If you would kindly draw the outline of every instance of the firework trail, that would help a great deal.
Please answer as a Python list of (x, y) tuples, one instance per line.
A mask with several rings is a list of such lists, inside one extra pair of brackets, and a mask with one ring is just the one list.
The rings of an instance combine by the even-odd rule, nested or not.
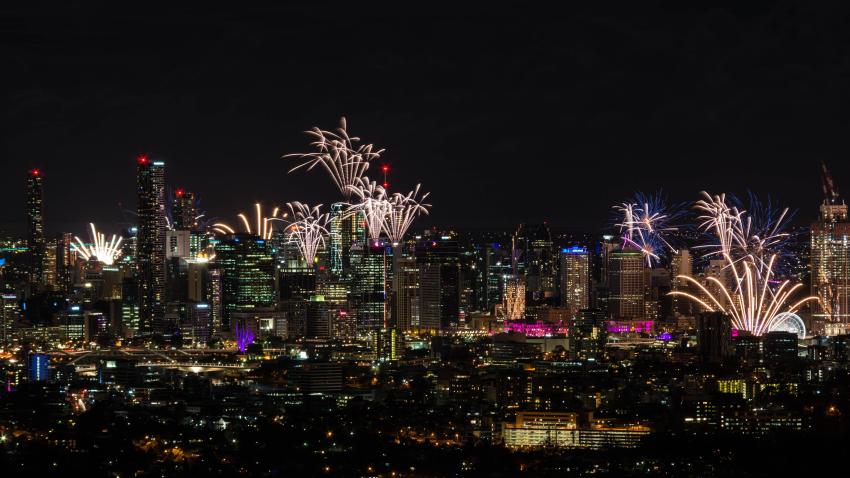
[[(249, 234), (253, 234), (267, 240), (271, 238), (274, 231), (274, 221), (283, 221), (289, 214), (279, 215), (280, 207), (275, 207), (270, 216), (264, 216), (262, 210), (262, 206), (259, 202), (254, 205), (255, 214), (255, 218), (252, 222), (245, 213), (239, 213), (237, 216), (240, 220), (243, 227), (243, 232)], [(214, 232), (225, 235), (237, 233), (234, 228), (225, 223), (215, 223), (210, 227)]]
[(120, 246), (123, 239), (116, 235), (112, 235), (111, 239), (108, 242), (105, 235), (97, 231), (94, 224), (90, 222), (90, 230), (89, 234), (92, 244), (87, 246), (79, 237), (75, 236), (76, 244), (72, 243), (70, 247), (86, 260), (96, 259), (106, 265), (112, 265), (121, 254)]
[(312, 267), (318, 252), (325, 244), (325, 237), (329, 234), (327, 227), (330, 220), (329, 214), (321, 212), (321, 204), (313, 207), (296, 201), (287, 204), (291, 212), (293, 222), (287, 228), (288, 240), (296, 244), (306, 263)]
[(359, 203), (351, 205), (348, 209), (349, 213), (362, 213), (365, 219), (368, 235), (373, 242), (377, 242), (384, 227), (385, 222), (393, 207), (392, 203), (387, 198), (386, 190), (375, 181), (370, 181), (368, 177), (364, 177), (359, 179), (355, 185), (350, 187), (351, 192), (361, 201)]
[(284, 155), (284, 158), (295, 157), (307, 160), (288, 171), (291, 172), (305, 167), (308, 171), (319, 165), (323, 167), (330, 176), (344, 197), (349, 200), (353, 191), (351, 187), (355, 187), (368, 169), (371, 161), (380, 157), (384, 150), (375, 150), (372, 144), (354, 145), (360, 142), (360, 137), (348, 136), (346, 120), (343, 116), (340, 121), (340, 125), (334, 132), (325, 130), (315, 127), (305, 133), (315, 138), (310, 144), (317, 150), (309, 153), (296, 153)]
[(792, 285), (789, 280), (780, 281), (778, 287), (773, 277), (773, 267), (776, 256), (772, 255), (768, 260), (766, 267), (760, 268), (751, 256), (735, 262), (730, 256), (725, 255), (726, 262), (734, 277), (734, 285), (730, 291), (723, 282), (711, 275), (707, 280), (720, 292), (713, 292), (692, 277), (684, 275), (677, 276), (696, 287), (708, 300), (703, 300), (693, 294), (682, 291), (671, 291), (668, 295), (677, 295), (689, 298), (709, 311), (721, 311), (729, 315), (733, 327), (739, 330), (746, 331), (758, 336), (770, 331), (775, 326), (785, 313), (794, 313), (805, 303), (818, 300), (817, 296), (809, 296), (788, 305), (792, 296), (803, 286), (799, 283)]
[(721, 311), (729, 316), (733, 327), (759, 336), (772, 330), (788, 313), (793, 313), (808, 302), (818, 300), (817, 296), (809, 296), (792, 303), (792, 298), (803, 285), (793, 284), (788, 280), (778, 280), (775, 273), (779, 252), (788, 234), (781, 231), (788, 220), (788, 209), (774, 209), (768, 201), (766, 206), (751, 198), (751, 202), (759, 218), (753, 218), (735, 204), (730, 205), (724, 194), (713, 196), (703, 191), (701, 200), (695, 202), (695, 207), (701, 214), (698, 218), (700, 228), (713, 238), (710, 244), (701, 247), (708, 249), (706, 257), (720, 257), (725, 264), (724, 269), (732, 272), (732, 284), (727, 284), (712, 275), (706, 279), (714, 291), (692, 277), (683, 275), (677, 277), (694, 286), (700, 293), (702, 297), (683, 291), (673, 291), (668, 294), (686, 297), (709, 311)]
[(386, 215), (382, 226), (384, 231), (394, 245), (401, 243), (405, 234), (411, 225), (415, 218), (422, 214), (428, 214), (431, 205), (423, 202), (427, 198), (430, 193), (424, 193), (420, 198), (419, 195), (421, 185), (417, 184), (416, 188), (405, 195), (398, 193), (393, 194), (389, 200), (390, 205), (388, 214)]
[(774, 255), (784, 256), (787, 245), (792, 236), (784, 230), (788, 225), (792, 216), (787, 208), (781, 209), (774, 208), (771, 202), (763, 203), (751, 194), (749, 212), (734, 198), (727, 199), (726, 194), (712, 195), (703, 191), (701, 200), (695, 202), (695, 209), (702, 214), (698, 217), (699, 228), (716, 239), (709, 244), (696, 247), (708, 249), (707, 257), (721, 257), (728, 256), (737, 261), (743, 258), (752, 257), (762, 273), (769, 259)]
[(646, 260), (648, 267), (653, 267), (653, 262), (658, 263), (666, 254), (667, 249), (676, 252), (667, 237), (679, 230), (673, 223), (680, 215), (678, 208), (667, 208), (661, 193), (646, 195), (637, 192), (633, 199), (613, 207), (623, 219), (615, 225), (620, 228), (624, 244), (639, 250)]

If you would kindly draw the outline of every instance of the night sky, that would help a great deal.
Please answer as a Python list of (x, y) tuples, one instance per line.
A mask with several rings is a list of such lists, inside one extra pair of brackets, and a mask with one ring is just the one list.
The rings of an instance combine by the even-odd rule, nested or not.
[(24, 185), (27, 168), (38, 167), (44, 171), (46, 230), (84, 233), (83, 224), (93, 219), (106, 232), (118, 232), (122, 208), (135, 209), (135, 156), (142, 152), (166, 161), (168, 185), (196, 191), (208, 213), (229, 220), (258, 200), (279, 204), (292, 200), (331, 203), (340, 196), (321, 172), (286, 174), (294, 160), (279, 159), (283, 153), (306, 151), (308, 139), (302, 131), (316, 125), (331, 129), (344, 114), (353, 133), (385, 149), (392, 189), (406, 191), (420, 181), (432, 193), (433, 213), (415, 226), (512, 227), (518, 222), (546, 220), (560, 228), (595, 231), (610, 218), (610, 206), (637, 190), (663, 190), (674, 200), (694, 199), (701, 189), (745, 194), (748, 189), (799, 209), (798, 220), (812, 220), (821, 199), (819, 162), (827, 161), (839, 187), (850, 193), (850, 4), (827, 7), (809, 2), (745, 2), (747, 7), (686, 7), (677, 2), (596, 2), (598, 9), (546, 10), (547, 2), (502, 7), (451, 2), (399, 2), (379, 7), (297, 5), (231, 10), (194, 7), (160, 8), (136, 1), (132, 11), (118, 11), (110, 2), (89, 7), (75, 1), (48, 10), (5, 1), (0, 10), (0, 162), (1, 228), (13, 234), (24, 231)]

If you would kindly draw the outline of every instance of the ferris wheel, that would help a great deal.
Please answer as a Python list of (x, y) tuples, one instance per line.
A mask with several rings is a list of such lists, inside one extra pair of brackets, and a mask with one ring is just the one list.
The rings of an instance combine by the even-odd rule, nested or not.
[(797, 334), (798, 338), (804, 338), (806, 335), (806, 330), (805, 325), (801, 317), (794, 313), (790, 312), (782, 312), (776, 316), (769, 330), (770, 332), (779, 331), (791, 332)]

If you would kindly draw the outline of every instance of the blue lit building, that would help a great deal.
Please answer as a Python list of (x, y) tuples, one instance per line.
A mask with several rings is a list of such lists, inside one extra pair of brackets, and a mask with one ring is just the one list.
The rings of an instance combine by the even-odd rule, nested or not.
[(30, 382), (38, 382), (47, 381), (49, 377), (49, 373), (48, 369), (49, 363), (49, 356), (44, 354), (30, 354), (28, 358), (27, 367), (27, 375)]

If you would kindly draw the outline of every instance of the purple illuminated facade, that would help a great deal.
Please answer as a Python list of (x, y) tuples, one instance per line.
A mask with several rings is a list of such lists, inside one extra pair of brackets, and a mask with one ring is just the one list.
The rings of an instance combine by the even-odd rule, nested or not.
[(650, 320), (638, 320), (634, 321), (630, 320), (621, 321), (613, 320), (608, 322), (607, 327), (608, 333), (652, 333), (654, 321)]
[(524, 334), (528, 337), (540, 337), (557, 335), (562, 334), (567, 334), (568, 328), (566, 324), (560, 322), (552, 323), (542, 322), (544, 321), (528, 322), (514, 321), (505, 324), (505, 332), (511, 332)]
[(237, 324), (235, 331), (237, 346), (240, 353), (245, 353), (248, 347), (254, 340), (254, 334), (252, 330), (246, 325), (242, 324)]

